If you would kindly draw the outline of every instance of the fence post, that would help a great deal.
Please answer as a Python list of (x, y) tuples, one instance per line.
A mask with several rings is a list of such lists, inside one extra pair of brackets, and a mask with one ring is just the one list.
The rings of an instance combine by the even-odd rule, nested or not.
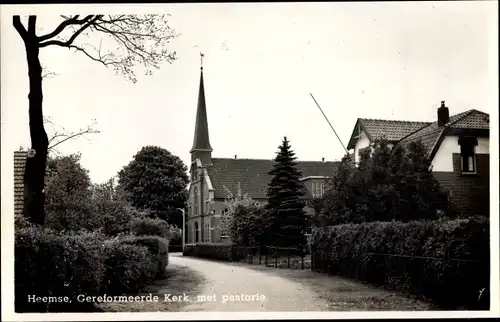
[(274, 252), (275, 256), (274, 256), (275, 258), (275, 268), (277, 268), (278, 251), (278, 249), (279, 248), (275, 247), (275, 254)]
[(259, 253), (259, 265), (261, 265), (261, 248), (259, 244), (258, 255)]
[(288, 268), (290, 268), (290, 259), (291, 261), (290, 247), (288, 247), (288, 266), (287, 264)]

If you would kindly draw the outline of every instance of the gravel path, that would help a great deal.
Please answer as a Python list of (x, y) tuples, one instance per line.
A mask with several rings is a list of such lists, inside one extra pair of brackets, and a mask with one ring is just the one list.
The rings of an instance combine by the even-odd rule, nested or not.
[(180, 296), (175, 300), (187, 302), (180, 311), (313, 311), (328, 311), (328, 306), (326, 302), (318, 297), (317, 293), (305, 285), (271, 274), (254, 270), (244, 267), (231, 265), (227, 263), (196, 259), (175, 254), (170, 257), (170, 264), (184, 266), (196, 271), (205, 277), (205, 282), (198, 295), (187, 298)]

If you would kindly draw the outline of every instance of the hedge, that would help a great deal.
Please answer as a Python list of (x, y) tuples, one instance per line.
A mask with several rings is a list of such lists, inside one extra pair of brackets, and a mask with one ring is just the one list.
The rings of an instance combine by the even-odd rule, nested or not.
[(80, 312), (93, 311), (93, 304), (74, 302), (70, 303), (28, 303), (28, 295), (47, 296), (67, 296), (72, 299), (81, 294), (98, 295), (104, 269), (101, 252), (104, 236), (96, 232), (79, 232), (59, 233), (49, 229), (36, 226), (16, 230), (15, 239), (15, 312)]
[(246, 258), (249, 255), (258, 256), (259, 252), (262, 256), (267, 255), (271, 257), (275, 256), (280, 257), (287, 257), (288, 255), (295, 256), (303, 256), (307, 254), (307, 249), (304, 250), (291, 247), (279, 247), (269, 246), (260, 248), (258, 247), (249, 247), (225, 243), (197, 243), (195, 244), (185, 245), (185, 249), (183, 253), (184, 256), (192, 256), (202, 258), (226, 261), (239, 261)]
[(168, 254), (169, 242), (167, 239), (157, 236), (127, 236), (120, 240), (120, 242), (126, 244), (146, 247), (151, 255), (153, 268), (152, 269), (155, 273), (156, 277), (160, 277), (164, 275), (166, 268), (168, 264)]
[(154, 218), (136, 218), (131, 223), (131, 232), (136, 235), (141, 236), (157, 236), (165, 238), (168, 234), (169, 230), (169, 224), (165, 220)]
[(197, 243), (194, 245), (186, 245), (183, 254), (185, 256), (191, 256), (203, 258), (220, 260), (225, 261), (238, 261), (241, 259), (245, 258), (246, 254), (242, 251), (241, 252), (241, 247), (236, 247), (231, 244), (223, 243)]
[(119, 241), (112, 241), (105, 244), (104, 251), (104, 259), (105, 271), (102, 286), (102, 294), (117, 295), (141, 291), (143, 287), (153, 280), (157, 272), (154, 263), (153, 255), (149, 251), (147, 247), (122, 243)]
[(402, 222), (374, 222), (323, 227), (313, 229), (311, 245), (313, 270), (346, 276), (410, 292), (432, 300), (442, 308), (489, 309), (489, 296), (484, 296), (478, 301), (480, 291), (484, 288), (488, 294), (490, 270), (489, 259), (489, 222), (484, 216), (468, 219)]
[[(168, 240), (157, 236), (135, 236), (131, 235), (109, 239), (100, 232), (57, 232), (48, 228), (42, 228), (38, 226), (29, 226), (17, 230), (15, 236), (15, 310), (20, 313), (35, 312), (93, 312), (97, 310), (93, 303), (81, 303), (76, 299), (78, 295), (94, 296), (93, 295), (133, 293), (139, 291), (156, 277), (164, 275), (168, 260)], [(73, 301), (70, 303), (35, 303), (27, 301), (29, 295), (57, 297), (67, 297)]]

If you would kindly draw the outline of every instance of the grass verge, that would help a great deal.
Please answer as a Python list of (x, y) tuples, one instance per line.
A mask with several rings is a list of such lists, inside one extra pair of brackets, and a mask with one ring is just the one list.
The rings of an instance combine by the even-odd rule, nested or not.
[(148, 295), (151, 293), (154, 296), (158, 296), (158, 302), (149, 302), (145, 301), (133, 302), (120, 302), (100, 303), (97, 307), (104, 312), (178, 312), (188, 303), (180, 301), (169, 302), (165, 300), (165, 294), (180, 295), (184, 293), (189, 296), (193, 297), (198, 294), (204, 282), (204, 278), (198, 273), (184, 266), (171, 264), (168, 267), (164, 278), (157, 280), (154, 284), (150, 285), (142, 292), (135, 294), (123, 294), (127, 296)]

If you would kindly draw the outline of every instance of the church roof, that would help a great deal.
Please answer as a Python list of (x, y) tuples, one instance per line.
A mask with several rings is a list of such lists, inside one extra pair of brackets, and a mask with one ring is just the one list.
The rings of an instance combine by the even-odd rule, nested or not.
[(198, 150), (201, 151), (211, 151), (213, 150), (210, 144), (209, 139), (208, 122), (204, 89), (203, 72), (203, 67), (201, 70), (199, 91), (197, 108), (195, 130), (194, 138), (192, 147), (191, 152)]
[[(214, 197), (217, 199), (223, 199), (227, 197), (227, 191), (223, 188), (225, 187), (235, 194), (237, 191), (239, 181), (242, 193), (246, 193), (254, 199), (267, 199), (267, 187), (272, 177), (267, 173), (273, 168), (273, 160), (257, 159), (212, 158), (212, 165), (206, 167), (211, 180), (214, 190)], [(334, 170), (338, 166), (339, 162), (305, 161), (297, 161), (297, 167), (302, 173), (302, 177), (313, 176), (331, 176)]]

